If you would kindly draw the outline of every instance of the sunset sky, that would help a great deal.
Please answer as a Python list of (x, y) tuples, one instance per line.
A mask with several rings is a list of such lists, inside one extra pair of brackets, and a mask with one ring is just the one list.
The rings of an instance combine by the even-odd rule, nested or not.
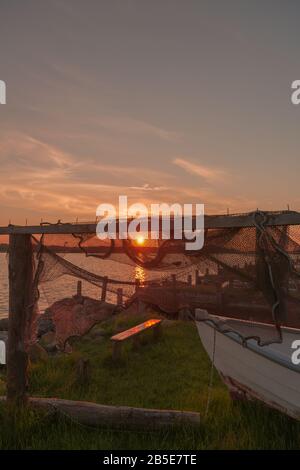
[(38, 222), (42, 219), (51, 221), (94, 220), (97, 205), (103, 202), (116, 203), (119, 194), (128, 195), (129, 202), (197, 202), (205, 204), (207, 212), (223, 213), (261, 209), (300, 209), (299, 174), (300, 108), (291, 104), (291, 83), (300, 78), (300, 1), (190, 0), (0, 0), (0, 78), (7, 84), (7, 105), (0, 105), (0, 224)]

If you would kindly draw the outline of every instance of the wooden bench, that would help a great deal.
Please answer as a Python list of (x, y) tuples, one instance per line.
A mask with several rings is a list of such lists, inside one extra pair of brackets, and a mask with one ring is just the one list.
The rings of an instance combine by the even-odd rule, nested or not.
[(160, 333), (160, 327), (162, 320), (160, 319), (150, 319), (141, 324), (122, 332), (115, 335), (110, 338), (113, 343), (113, 359), (116, 360), (120, 359), (121, 355), (121, 350), (123, 342), (128, 340), (132, 338), (137, 338), (137, 336), (146, 331), (153, 329), (155, 337), (158, 337)]

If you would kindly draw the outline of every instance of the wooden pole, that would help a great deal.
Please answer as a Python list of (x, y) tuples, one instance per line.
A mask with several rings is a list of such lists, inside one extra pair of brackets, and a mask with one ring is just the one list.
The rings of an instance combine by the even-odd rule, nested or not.
[(195, 270), (195, 286), (197, 286), (200, 282), (199, 274), (199, 270), (197, 270), (199, 269)]
[(77, 283), (77, 296), (81, 297), (82, 295), (82, 281), (79, 280)]
[(30, 235), (18, 235), (12, 234), (9, 240), (9, 314), (8, 337), (7, 360), (7, 399), (9, 404), (14, 405), (21, 406), (27, 403), (28, 365), (28, 355), (26, 349), (26, 341), (31, 325), (31, 320), (34, 306), (33, 289), (33, 253)]
[[(31, 234), (54, 233), (67, 234), (90, 233), (95, 234), (97, 222), (90, 224), (82, 224), (84, 223), (73, 224), (67, 223), (63, 224), (28, 226), (13, 226), (10, 219), (8, 227), (0, 227), (0, 234)], [(204, 224), (206, 229), (217, 228), (242, 227), (254, 227), (253, 213), (244, 215), (206, 215)], [(265, 226), (300, 225), (300, 212), (296, 212), (282, 213), (268, 213), (268, 219)], [(119, 229), (119, 219), (117, 219), (116, 224), (117, 234)]]
[(187, 283), (190, 285), (192, 285), (192, 276), (190, 273), (187, 277)]
[(122, 305), (123, 301), (123, 290), (122, 288), (118, 288), (117, 291), (117, 305), (120, 306)]
[(104, 302), (105, 302), (106, 298), (107, 291), (108, 277), (105, 277), (103, 280), (102, 286), (101, 297), (101, 301)]

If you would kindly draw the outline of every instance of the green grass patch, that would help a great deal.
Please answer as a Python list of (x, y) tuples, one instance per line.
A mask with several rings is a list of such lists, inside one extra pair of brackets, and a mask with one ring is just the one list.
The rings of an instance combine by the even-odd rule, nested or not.
[[(300, 423), (289, 418), (258, 403), (232, 403), (227, 391), (215, 372), (208, 417), (204, 418), (207, 400), (211, 363), (202, 347), (194, 324), (185, 322), (164, 322), (162, 337), (154, 343), (151, 330), (142, 336), (142, 344), (137, 349), (129, 342), (124, 345), (122, 360), (118, 363), (113, 362), (110, 336), (146, 319), (132, 315), (120, 315), (100, 326), (103, 334), (93, 339), (89, 336), (73, 342), (73, 353), (50, 357), (47, 363), (32, 364), (30, 374), (30, 395), (90, 401), (103, 404), (196, 411), (203, 415), (203, 421), (199, 428), (189, 428), (171, 429), (160, 433), (105, 430), (87, 428), (58, 415), (37, 413), (31, 410), (25, 410), (14, 417), (8, 414), (4, 405), (0, 405), (0, 449), (190, 449), (296, 449), (300, 447)], [(79, 358), (87, 358), (90, 364), (90, 380), (83, 384), (78, 382), (76, 369)], [(0, 394), (5, 394), (5, 375), (2, 371), (0, 375)]]

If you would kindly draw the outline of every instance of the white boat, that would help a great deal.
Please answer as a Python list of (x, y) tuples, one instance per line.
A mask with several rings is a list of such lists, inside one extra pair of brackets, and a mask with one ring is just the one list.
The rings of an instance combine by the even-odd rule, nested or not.
[[(217, 327), (214, 318), (224, 323), (224, 318), (211, 316), (206, 313), (208, 319), (203, 321), (203, 310), (196, 308), (195, 315), (196, 324), (203, 345), (233, 397), (237, 398), (256, 399), (261, 400), (266, 404), (281, 411), (294, 418), (300, 419), (300, 330), (292, 328), (282, 328), (282, 342), (270, 344), (265, 346), (259, 346), (257, 340), (249, 339), (243, 344), (240, 334)], [(242, 320), (233, 320), (244, 329), (251, 328), (260, 338), (273, 332), (275, 328), (271, 325), (249, 322)]]
[(0, 340), (0, 365), (5, 365), (6, 363), (6, 346), (4, 341)]
[(7, 332), (1, 332), (0, 330), (0, 365), (5, 365), (6, 363), (6, 352), (7, 336)]

